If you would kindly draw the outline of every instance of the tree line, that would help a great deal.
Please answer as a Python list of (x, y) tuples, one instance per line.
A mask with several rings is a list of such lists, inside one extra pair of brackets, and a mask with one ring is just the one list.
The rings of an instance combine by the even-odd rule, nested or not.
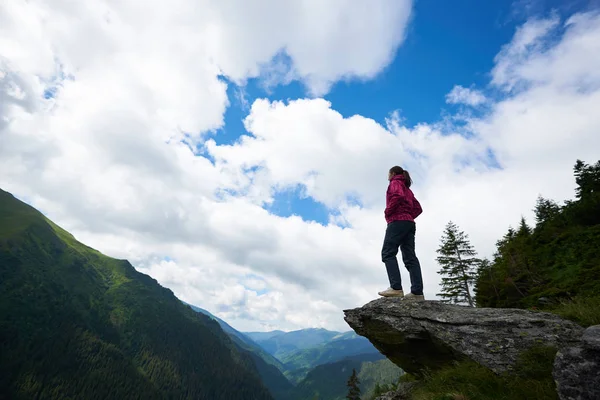
[(522, 216), (517, 228), (509, 227), (508, 231), (496, 244), (496, 250), (490, 259), (480, 258), (469, 240), (469, 236), (452, 221), (448, 222), (443, 233), (436, 260), (440, 266), (441, 290), (438, 294), (442, 302), (479, 307), (508, 307), (527, 308), (532, 307), (549, 308), (562, 300), (597, 295), (600, 291), (600, 160), (591, 166), (578, 159), (574, 167), (575, 185), (575, 200), (566, 200), (562, 206), (552, 200), (539, 196), (534, 209), (535, 225), (531, 228)]

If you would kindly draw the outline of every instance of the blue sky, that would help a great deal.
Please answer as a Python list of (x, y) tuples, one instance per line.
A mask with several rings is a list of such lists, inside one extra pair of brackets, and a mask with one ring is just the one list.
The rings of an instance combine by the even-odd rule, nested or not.
[[(385, 118), (397, 110), (404, 124), (411, 127), (419, 123), (434, 123), (446, 115), (456, 112), (459, 105), (447, 104), (445, 98), (455, 85), (475, 88), (485, 91), (494, 62), (494, 58), (504, 44), (509, 43), (517, 28), (530, 18), (546, 18), (554, 13), (563, 16), (592, 7), (599, 1), (580, 0), (494, 1), (459, 0), (451, 2), (432, 0), (416, 0), (412, 20), (407, 30), (405, 42), (399, 47), (391, 64), (376, 77), (365, 82), (355, 80), (337, 82), (324, 98), (332, 103), (332, 108), (346, 117), (359, 114), (385, 125)], [(225, 126), (216, 133), (214, 138), (217, 144), (232, 144), (245, 132), (242, 119), (247, 115), (249, 106), (257, 98), (286, 101), (310, 96), (301, 82), (295, 80), (286, 85), (279, 85), (267, 91), (261, 84), (259, 79), (249, 79), (243, 90), (244, 100), (239, 99), (240, 88), (229, 81), (228, 93), (231, 103), (225, 115)], [(271, 212), (284, 218), (294, 214), (306, 220), (327, 224), (329, 215), (332, 211), (310, 198), (303, 197), (301, 188), (275, 193), (273, 204), (264, 207)], [(490, 165), (496, 165), (494, 155), (490, 153)]]

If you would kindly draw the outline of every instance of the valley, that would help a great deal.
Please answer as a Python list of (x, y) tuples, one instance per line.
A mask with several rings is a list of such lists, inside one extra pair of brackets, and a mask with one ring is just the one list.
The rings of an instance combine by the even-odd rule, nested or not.
[[(239, 332), (224, 321), (202, 308), (190, 306), (196, 311), (209, 316), (219, 323), (222, 328), (234, 341), (253, 353), (259, 364), (266, 364), (276, 368), (258, 368), (262, 371), (261, 377), (276, 399), (314, 399), (329, 400), (344, 399), (347, 390), (346, 383), (354, 368), (358, 372), (363, 399), (369, 399), (376, 385), (386, 385), (396, 383), (402, 374), (402, 370), (378, 352), (367, 339), (358, 335), (354, 331), (340, 332), (317, 328), (304, 329), (288, 332), (278, 330), (267, 332)], [(284, 380), (290, 383), (285, 385)]]

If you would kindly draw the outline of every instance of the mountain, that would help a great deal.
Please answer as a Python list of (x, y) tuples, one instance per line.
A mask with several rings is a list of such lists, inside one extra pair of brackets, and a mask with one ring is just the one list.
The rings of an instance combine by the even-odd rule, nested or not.
[(320, 345), (329, 341), (342, 333), (319, 328), (311, 328), (287, 332), (280, 331), (266, 332), (245, 332), (244, 334), (252, 339), (270, 354), (280, 360), (284, 359), (290, 354), (298, 350), (306, 349)]
[(265, 351), (249, 337), (235, 329), (221, 319), (215, 316), (206, 310), (199, 307), (188, 304), (193, 310), (208, 316), (218, 322), (224, 332), (228, 334), (234, 343), (251, 354), (252, 359), (263, 383), (268, 389), (272, 396), (277, 400), (285, 400), (296, 397), (296, 389), (283, 373), (284, 368), (283, 364)]
[(377, 386), (393, 384), (397, 382), (399, 378), (403, 373), (401, 369), (379, 353), (369, 353), (346, 358), (337, 362), (320, 365), (311, 370), (307, 375), (297, 386), (301, 399), (338, 400), (344, 399), (348, 391), (346, 384), (354, 368), (357, 372), (362, 399), (370, 399)]
[(210, 317), (219, 323), (224, 332), (228, 334), (234, 342), (243, 348), (257, 354), (267, 363), (274, 366), (281, 371), (285, 370), (283, 363), (265, 351), (263, 348), (242, 332), (236, 330), (223, 320), (213, 315), (213, 314), (206, 310), (196, 306), (188, 304), (194, 311), (201, 313)]
[(275, 331), (261, 332), (245, 332), (244, 334), (249, 337), (253, 340), (257, 342), (261, 342), (266, 341), (276, 336), (283, 334), (287, 333), (286, 332), (279, 330), (273, 330)]
[(285, 366), (286, 370), (291, 371), (301, 369), (310, 369), (318, 365), (334, 362), (343, 359), (347, 357), (366, 353), (371, 354), (380, 354), (365, 337), (360, 336), (353, 332), (349, 332), (334, 337), (329, 341), (314, 347), (298, 350), (286, 355), (282, 360)]
[(285, 376), (293, 383), (299, 383), (315, 366), (335, 362), (351, 356), (363, 354), (380, 354), (367, 339), (358, 335), (353, 331), (343, 332), (331, 331), (320, 328), (311, 328), (288, 332), (279, 331), (265, 332), (248, 332), (243, 334), (252, 339), (266, 351), (270, 353), (283, 363)]
[(167, 398), (190, 399), (245, 399), (268, 400), (273, 398), (261, 381), (252, 353), (239, 349), (213, 319), (193, 311), (152, 278), (135, 270), (129, 262), (108, 257), (81, 243), (33, 208), (0, 189), (0, 394), (9, 399), (126, 398), (161, 399)]

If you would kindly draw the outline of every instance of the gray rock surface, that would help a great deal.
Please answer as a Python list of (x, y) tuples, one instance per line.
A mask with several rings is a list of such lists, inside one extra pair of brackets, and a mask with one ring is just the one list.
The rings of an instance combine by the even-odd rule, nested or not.
[(388, 392), (377, 397), (375, 400), (410, 400), (410, 394), (412, 390), (417, 383), (418, 382), (405, 382), (399, 384), (397, 390)]
[(476, 308), (446, 304), (436, 301), (412, 302), (397, 298), (381, 298), (354, 309), (344, 310), (346, 322), (360, 335), (367, 337), (376, 348), (402, 369), (419, 377), (426, 368), (436, 369), (458, 360), (470, 359), (498, 373), (512, 370), (520, 354), (524, 351), (536, 345), (550, 345), (559, 348), (575, 345), (583, 332), (583, 328), (554, 314), (517, 309)]
[(584, 331), (579, 344), (565, 348), (559, 351), (556, 356), (553, 371), (553, 377), (557, 386), (557, 392), (561, 400), (596, 400), (600, 399), (600, 325), (596, 325), (588, 328)]
[(405, 400), (406, 398), (407, 397), (397, 394), (396, 392), (390, 391), (375, 398), (375, 400)]

